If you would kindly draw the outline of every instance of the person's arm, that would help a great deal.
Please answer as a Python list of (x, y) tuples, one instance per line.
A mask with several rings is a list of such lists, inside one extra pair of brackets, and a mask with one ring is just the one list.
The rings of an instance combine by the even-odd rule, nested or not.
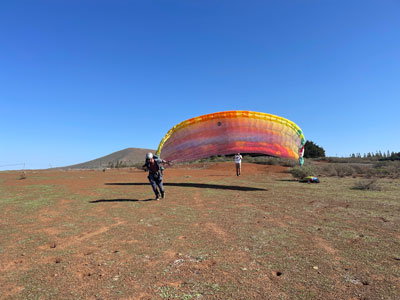
[(156, 161), (159, 163), (166, 163), (166, 161), (160, 158), (156, 158)]
[(142, 169), (146, 172), (149, 170), (148, 159), (146, 159), (144, 165), (143, 163)]
[(167, 164), (165, 165), (172, 166), (172, 161), (168, 161), (161, 159), (161, 163), (164, 165)]

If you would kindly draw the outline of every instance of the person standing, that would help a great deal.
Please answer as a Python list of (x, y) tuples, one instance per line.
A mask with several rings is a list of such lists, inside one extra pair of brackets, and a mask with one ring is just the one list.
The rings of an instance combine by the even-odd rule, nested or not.
[(162, 198), (165, 198), (165, 191), (163, 185), (163, 171), (164, 169), (162, 165), (168, 162), (164, 160), (163, 160), (150, 152), (146, 154), (146, 160), (144, 165), (143, 166), (144, 170), (149, 172), (148, 178), (153, 190), (155, 194), (156, 200), (160, 200), (160, 194)]
[(235, 156), (236, 173), (237, 176), (239, 176), (241, 175), (241, 166), (242, 156), (238, 152)]

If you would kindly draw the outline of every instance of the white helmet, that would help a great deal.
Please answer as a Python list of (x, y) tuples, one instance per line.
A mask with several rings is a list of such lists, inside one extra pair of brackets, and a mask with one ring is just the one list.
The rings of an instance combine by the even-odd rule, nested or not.
[(146, 159), (152, 159), (153, 158), (153, 154), (150, 152), (146, 154)]

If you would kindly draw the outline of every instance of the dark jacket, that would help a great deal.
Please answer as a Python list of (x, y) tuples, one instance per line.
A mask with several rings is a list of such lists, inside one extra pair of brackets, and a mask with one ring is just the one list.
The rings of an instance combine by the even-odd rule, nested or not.
[(145, 164), (143, 166), (144, 169), (149, 171), (149, 176), (152, 176), (162, 178), (162, 173), (164, 169), (164, 168), (162, 165), (162, 158), (161, 160), (158, 156), (154, 155), (153, 157), (156, 164), (157, 164), (159, 171), (157, 172), (158, 174), (152, 172), (151, 168), (150, 167), (150, 163), (148, 159), (145, 160)]

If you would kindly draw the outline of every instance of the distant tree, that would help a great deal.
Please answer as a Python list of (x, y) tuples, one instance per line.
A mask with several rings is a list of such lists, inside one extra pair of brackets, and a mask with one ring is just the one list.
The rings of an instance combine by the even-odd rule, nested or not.
[(392, 161), (396, 160), (400, 160), (400, 152), (397, 153), (393, 152), (392, 151), (391, 155), (385, 158), (383, 158), (379, 159), (382, 161), (383, 160), (390, 160)]
[(314, 158), (325, 157), (325, 150), (321, 147), (316, 144), (312, 141), (308, 141), (305, 143), (304, 150), (304, 157), (307, 158)]
[(393, 153), (390, 158), (390, 160), (400, 160), (400, 152), (396, 153)]

